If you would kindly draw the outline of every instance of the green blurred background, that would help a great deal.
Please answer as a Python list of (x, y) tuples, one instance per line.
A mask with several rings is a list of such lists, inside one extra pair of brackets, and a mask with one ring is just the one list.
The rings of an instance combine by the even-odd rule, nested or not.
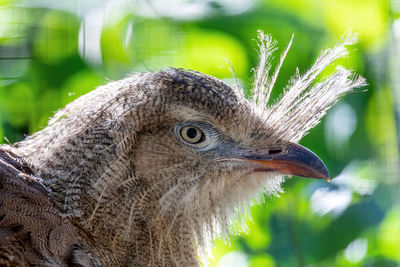
[(360, 44), (350, 47), (351, 54), (339, 63), (366, 77), (369, 86), (345, 97), (331, 110), (324, 119), (301, 143), (317, 153), (325, 162), (334, 178), (332, 184), (300, 178), (289, 179), (284, 185), (285, 193), (278, 198), (266, 197), (264, 202), (251, 208), (252, 217), (248, 219), (248, 230), (231, 238), (230, 244), (217, 239), (210, 266), (400, 266), (400, 193), (398, 135), (400, 100), (400, 22), (400, 1), (363, 0), (136, 0), (109, 1), (103, 0), (28, 0), (24, 1), (0, 0), (0, 143), (12, 143), (22, 139), (28, 134), (43, 128), (57, 109), (110, 80), (120, 79), (139, 71), (154, 71), (166, 66), (189, 68), (201, 71), (232, 83), (233, 78), (226, 60), (231, 62), (240, 81), (247, 91), (251, 85), (251, 68), (257, 64), (256, 30), (260, 29), (270, 34), (278, 41), (280, 48), (275, 57), (274, 65), (294, 32), (294, 42), (282, 69), (275, 88), (274, 97), (278, 96), (297, 66), (302, 73), (309, 68), (321, 50), (333, 45), (348, 28), (359, 33)]

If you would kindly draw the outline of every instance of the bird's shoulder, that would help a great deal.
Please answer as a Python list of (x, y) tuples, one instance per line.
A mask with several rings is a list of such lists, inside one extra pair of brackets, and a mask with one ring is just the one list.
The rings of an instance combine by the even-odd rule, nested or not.
[(84, 246), (76, 228), (70, 221), (61, 215), (55, 207), (46, 189), (33, 174), (27, 163), (6, 147), (0, 147), (0, 266), (24, 266), (37, 265), (73, 266), (82, 262), (90, 262), (79, 266), (93, 266), (100, 265), (96, 259), (86, 261), (85, 257), (93, 257), (93, 253), (88, 253)]

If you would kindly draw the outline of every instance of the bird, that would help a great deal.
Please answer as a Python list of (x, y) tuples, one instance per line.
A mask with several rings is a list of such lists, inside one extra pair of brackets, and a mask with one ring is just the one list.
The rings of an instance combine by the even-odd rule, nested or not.
[(229, 224), (259, 195), (274, 195), (281, 192), (281, 185), (287, 175), (330, 180), (327, 168), (318, 156), (298, 143), (303, 136), (319, 122), (329, 108), (343, 95), (366, 84), (363, 78), (340, 66), (333, 73), (322, 79), (316, 81), (323, 70), (337, 59), (348, 54), (346, 47), (357, 42), (357, 35), (347, 31), (334, 48), (323, 51), (309, 70), (302, 74), (298, 69), (280, 97), (271, 104), (270, 96), (280, 69), (292, 43), (293, 36), (272, 73), (270, 62), (277, 47), (272, 37), (259, 31), (259, 64), (253, 71), (254, 80), (251, 97), (246, 99), (239, 81), (231, 86), (212, 76), (192, 70), (169, 68), (154, 72), (138, 73), (124, 79), (110, 82), (78, 98), (56, 113), (49, 121), (46, 127), (14, 145), (1, 145), (0, 150), (0, 265), (9, 266), (200, 266), (201, 261), (206, 262), (207, 252), (214, 239), (229, 236)]

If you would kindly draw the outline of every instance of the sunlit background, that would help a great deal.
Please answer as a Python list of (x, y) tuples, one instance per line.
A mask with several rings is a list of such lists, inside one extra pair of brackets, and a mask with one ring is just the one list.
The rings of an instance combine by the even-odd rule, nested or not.
[[(365, 77), (370, 85), (345, 97), (327, 114), (324, 120), (300, 142), (317, 153), (325, 162), (334, 178), (332, 183), (301, 178), (289, 179), (284, 185), (285, 193), (278, 198), (266, 197), (264, 202), (252, 207), (247, 230), (239, 236), (234, 234), (229, 242), (218, 239), (209, 266), (227, 267), (290, 266), (400, 266), (400, 192), (398, 136), (400, 112), (400, 18), (400, 1), (368, 0), (126, 0), (117, 1), (105, 0), (28, 0), (24, 1), (0, 0), (0, 143), (12, 143), (22, 139), (28, 134), (43, 128), (55, 111), (78, 97), (111, 80), (121, 79), (132, 73), (144, 71), (154, 71), (167, 66), (195, 69), (232, 83), (232, 76), (227, 59), (231, 62), (240, 81), (247, 91), (251, 87), (251, 69), (257, 62), (256, 36), (258, 28), (270, 34), (277, 40), (282, 52), (294, 32), (294, 41), (277, 81), (274, 97), (278, 97), (297, 67), (302, 73), (314, 62), (320, 50), (333, 45), (348, 28), (359, 33), (359, 44), (350, 47), (351, 55), (338, 62)], [(278, 53), (273, 64), (280, 58)]]

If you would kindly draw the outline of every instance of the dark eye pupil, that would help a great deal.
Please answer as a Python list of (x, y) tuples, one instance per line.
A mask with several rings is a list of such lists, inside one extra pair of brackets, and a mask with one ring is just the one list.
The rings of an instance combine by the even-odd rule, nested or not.
[(194, 128), (189, 128), (186, 133), (187, 136), (192, 139), (196, 137), (197, 135), (197, 130)]

